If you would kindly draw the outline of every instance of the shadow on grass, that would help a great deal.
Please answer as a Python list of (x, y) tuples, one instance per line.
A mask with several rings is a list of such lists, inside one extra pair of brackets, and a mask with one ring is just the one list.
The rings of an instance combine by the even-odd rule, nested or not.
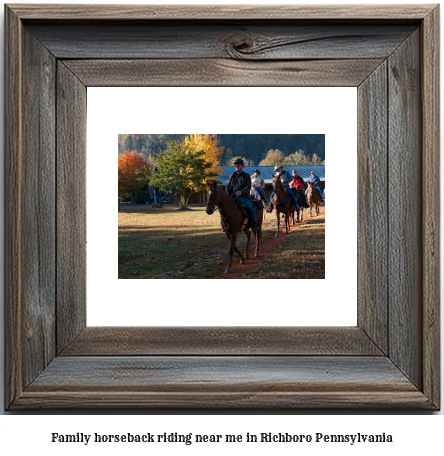
[[(229, 245), (226, 235), (219, 229), (210, 229), (206, 227), (197, 232), (153, 229), (147, 230), (134, 227), (134, 231), (119, 233), (119, 278), (204, 278), (213, 276), (216, 268), (221, 269), (226, 262)], [(245, 237), (242, 233), (238, 238), (237, 246), (243, 249), (245, 242)]]

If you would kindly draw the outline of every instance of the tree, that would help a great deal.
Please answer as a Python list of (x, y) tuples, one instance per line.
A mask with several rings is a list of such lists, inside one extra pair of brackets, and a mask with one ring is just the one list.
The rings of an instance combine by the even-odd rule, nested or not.
[(273, 150), (272, 148), (271, 150), (269, 150), (266, 156), (259, 164), (259, 166), (275, 166), (279, 164), (283, 164), (283, 163), (285, 159), (283, 152), (277, 149)]
[(284, 163), (286, 165), (308, 165), (312, 164), (309, 158), (305, 155), (303, 150), (301, 149), (297, 151), (285, 158)]
[(240, 156), (235, 156), (237, 157), (233, 157), (230, 161), (227, 161), (225, 166), (233, 166), (233, 162), (237, 160), (237, 159), (241, 159), (244, 161), (244, 165), (247, 166), (254, 166), (254, 161)]
[(219, 175), (222, 171), (222, 168), (219, 162), (221, 156), (224, 150), (224, 147), (218, 145), (219, 140), (216, 134), (189, 134), (185, 137), (184, 142), (185, 146), (192, 152), (196, 152), (203, 151), (202, 157), (206, 163), (210, 165), (207, 171), (212, 173), (212, 177)]
[(139, 171), (147, 167), (148, 163), (138, 154), (134, 151), (130, 152), (123, 152), (118, 159), (118, 195), (123, 198), (138, 192), (143, 185), (140, 181)]
[(225, 152), (225, 166), (227, 166), (227, 164), (232, 164), (233, 160), (233, 152), (231, 148), (228, 148)]
[(124, 141), (124, 145), (125, 151), (133, 151), (134, 149), (133, 139), (133, 135), (131, 134), (127, 134)]
[(174, 196), (180, 209), (186, 209), (190, 195), (205, 188), (205, 181), (214, 176), (210, 163), (206, 163), (204, 152), (191, 150), (184, 142), (179, 143), (170, 141), (167, 146), (167, 150), (162, 151), (155, 155), (158, 171), (154, 173), (150, 176), (150, 185), (158, 187), (162, 190), (174, 189)]
[(311, 164), (316, 165), (320, 165), (325, 164), (325, 160), (323, 160), (315, 153), (313, 153), (312, 158)]
[(133, 138), (134, 145), (137, 152), (140, 153), (142, 149), (143, 142), (142, 141), (142, 135), (135, 135), (135, 138)]

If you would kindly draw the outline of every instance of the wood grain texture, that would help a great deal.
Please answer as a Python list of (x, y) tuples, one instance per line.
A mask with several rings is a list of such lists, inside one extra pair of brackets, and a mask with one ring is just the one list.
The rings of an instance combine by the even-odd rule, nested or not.
[[(438, 192), (436, 183), (423, 181), (437, 179), (438, 157), (438, 20), (436, 6), (349, 7), (185, 8), (76, 6), (18, 5), (6, 8), (7, 115), (6, 120), (7, 237), (6, 342), (6, 407), (12, 409), (47, 408), (112, 407), (335, 408), (439, 408), (439, 306), (438, 215), (432, 211)], [(375, 154), (383, 156), (385, 113), (388, 127), (387, 148), (389, 193), (388, 238), (384, 240), (384, 216), (373, 208), (374, 217), (358, 228), (367, 245), (360, 248), (360, 275), (366, 296), (360, 291), (358, 328), (267, 328), (267, 335), (259, 328), (157, 328), (85, 328), (85, 166), (86, 82), (108, 83), (114, 79), (126, 85), (164, 81), (173, 64), (185, 75), (174, 79), (174, 85), (186, 85), (199, 72), (199, 80), (224, 85), (320, 84), (334, 79), (344, 84), (358, 83), (360, 110), (368, 109), (368, 116), (360, 116), (360, 194), (368, 201), (360, 202), (360, 214), (374, 202), (381, 203), (382, 195), (368, 192), (373, 184), (364, 173), (375, 169)], [(171, 62), (174, 52), (159, 60), (160, 69), (144, 76), (143, 71), (153, 65), (146, 61), (116, 60), (106, 63), (112, 44), (100, 54), (89, 64), (75, 58), (76, 46), (67, 37), (53, 45), (65, 47), (67, 61), (59, 61), (56, 71), (46, 42), (32, 34), (33, 23), (46, 20), (49, 30), (51, 18), (60, 24), (106, 22), (110, 19), (129, 20), (134, 26), (141, 19), (177, 26), (181, 20), (218, 21), (233, 25), (233, 32), (225, 42), (226, 31), (209, 26), (198, 45), (195, 34), (184, 40), (181, 55), (204, 55), (208, 57)], [(365, 36), (377, 44), (376, 49), (360, 49), (355, 36), (321, 35), (294, 34), (292, 21), (298, 22), (298, 32), (324, 18), (337, 31), (351, 21), (373, 20), (374, 33)], [(394, 47), (385, 26), (405, 27), (405, 20), (422, 31), (410, 34), (387, 59), (373, 57)], [(51, 135), (51, 84), (55, 84), (57, 149), (42, 151)], [(239, 21), (250, 28), (256, 20), (282, 26), (282, 33), (267, 34), (273, 27), (240, 34)], [(35, 239), (50, 233), (55, 219), (57, 271), (51, 273), (51, 239)], [(347, 51), (363, 58), (319, 59), (329, 45), (332, 53)], [(164, 51), (173, 41), (154, 28), (149, 33)], [(388, 297), (383, 296), (384, 246), (388, 248)], [(56, 160), (56, 205), (51, 203), (51, 160)], [(57, 353), (51, 352), (53, 320), (57, 318)], [(27, 177), (38, 199), (38, 208), (33, 207), (27, 191)], [(56, 284), (57, 308), (52, 308), (50, 279)], [(225, 53), (218, 59), (208, 59), (215, 51)], [(86, 53), (87, 36), (78, 44)], [(386, 89), (388, 109), (381, 105)], [(303, 35), (310, 51), (304, 55)], [(375, 176), (382, 189), (383, 174)], [(25, 264), (29, 257), (36, 271)], [(389, 85), (384, 88), (384, 71)], [(385, 31), (377, 37), (382, 23)], [(41, 184), (48, 178), (49, 188)]]
[(63, 62), (87, 86), (192, 86), (357, 86), (383, 61), (379, 59), (335, 60), (286, 61), (262, 62), (241, 62), (228, 60), (196, 59), (178, 60), (67, 60)]
[(23, 28), (18, 18), (6, 9), (5, 14), (5, 119), (5, 211), (8, 215), (5, 219), (5, 373), (5, 408), (9, 407), (23, 392), (23, 334), (22, 330), (23, 316), (22, 307), (23, 303), (22, 290), (22, 262), (23, 246), (21, 242), (22, 222), (22, 203), (23, 185), (22, 174), (23, 152), (23, 122), (22, 111), (23, 91), (21, 64)]
[(55, 239), (56, 235), (55, 216), (55, 164), (56, 126), (55, 59), (34, 37), (25, 31), (24, 54), (24, 71), (27, 76), (24, 81), (24, 101), (25, 105), (24, 118), (23, 169), (22, 182), (24, 186), (22, 195), (23, 203), (22, 223), (23, 263), (23, 310), (25, 318), (24, 331), (26, 373), (24, 379), (25, 385), (30, 384), (55, 355), (55, 328), (56, 324), (55, 313)]
[(86, 87), (59, 61), (57, 71), (57, 230), (57, 346), (59, 352), (75, 338), (86, 325)]
[(435, 5), (381, 5), (318, 5), (286, 5), (272, 6), (238, 5), (209, 5), (205, 6), (155, 5), (146, 6), (138, 5), (87, 5), (40, 5), (12, 4), (7, 6), (19, 17), (23, 20), (62, 20), (66, 21), (85, 20), (191, 20), (195, 19), (204, 20), (283, 19), (314, 20), (422, 20)]
[(358, 88), (358, 304), (358, 325), (380, 348), (384, 354), (388, 354), (387, 326), (388, 322), (388, 303), (387, 299), (388, 285), (388, 177), (387, 143), (388, 139), (387, 86), (387, 65), (385, 60)]
[(422, 383), (422, 317), (421, 313), (423, 286), (422, 279), (422, 183), (421, 122), (420, 51), (419, 46), (420, 35), (418, 30), (388, 59), (389, 133), (389, 168), (388, 172), (389, 192), (388, 208), (389, 222), (389, 294), (389, 356), (413, 383), (420, 387)]
[(175, 327), (140, 327), (87, 327), (60, 355), (95, 356), (118, 355), (122, 356), (147, 355), (288, 355), (381, 355), (382, 353), (373, 341), (359, 328), (355, 327), (345, 328), (337, 327), (327, 328), (265, 327), (261, 328), (255, 327), (213, 327), (209, 328)]
[(338, 408), (373, 407), (385, 408), (414, 407), (430, 408), (428, 401), (399, 371), (386, 357), (229, 357), (174, 357), (58, 357), (27, 391), (16, 407), (37, 407), (43, 403), (52, 407), (120, 407), (192, 408), (223, 407), (227, 408), (266, 407), (299, 408), (308, 406), (318, 408), (334, 407)]
[(422, 140), (422, 158), (423, 162), (422, 173), (423, 245), (423, 321), (422, 325), (424, 350), (423, 355), (424, 374), (423, 379), (423, 389), (433, 403), (440, 405), (440, 382), (439, 378), (440, 366), (440, 334), (439, 330), (440, 312), (440, 202), (439, 190), (440, 148), (439, 128), (440, 122), (439, 106), (440, 102), (440, 86), (439, 57), (440, 48), (439, 33), (439, 5), (424, 19), (421, 41), (424, 58), (422, 70), (422, 107), (423, 111), (422, 124), (423, 133)]
[(226, 59), (248, 61), (253, 60), (352, 59), (387, 58), (418, 26), (411, 24), (389, 25), (381, 23), (376, 27), (367, 23), (347, 25), (343, 23), (335, 24), (326, 24), (299, 22), (256, 21), (252, 22), (190, 21), (166, 21), (152, 22), (127, 23), (127, 22), (112, 23), (90, 22), (75, 23), (29, 24), (28, 28), (57, 58), (98, 59)]

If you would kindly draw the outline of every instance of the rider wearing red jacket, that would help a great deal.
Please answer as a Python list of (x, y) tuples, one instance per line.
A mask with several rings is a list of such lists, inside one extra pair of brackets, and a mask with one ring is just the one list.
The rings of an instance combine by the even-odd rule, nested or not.
[(296, 193), (299, 193), (304, 202), (305, 209), (306, 208), (310, 207), (309, 206), (307, 202), (305, 194), (303, 190), (304, 190), (304, 181), (302, 177), (298, 175), (296, 170), (292, 170), (292, 179), (290, 182), (290, 186), (296, 198)]

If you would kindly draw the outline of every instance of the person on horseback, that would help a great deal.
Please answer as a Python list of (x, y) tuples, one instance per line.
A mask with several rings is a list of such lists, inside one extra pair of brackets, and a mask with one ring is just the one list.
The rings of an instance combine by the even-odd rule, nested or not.
[[(323, 193), (321, 190), (319, 185), (320, 183), (321, 182), (319, 177), (315, 175), (314, 171), (311, 171), (311, 175), (309, 179), (308, 177), (307, 183), (309, 183), (313, 182), (315, 186), (315, 187), (318, 191), (322, 202), (323, 198)], [(305, 193), (306, 196), (308, 192), (308, 187)]]
[(252, 205), (249, 194), (251, 186), (251, 176), (243, 171), (244, 165), (244, 161), (239, 158), (232, 164), (235, 166), (235, 172), (230, 175), (227, 185), (225, 187), (225, 192), (230, 196), (234, 194), (243, 199), (246, 205), (246, 209), (252, 225), (253, 230), (256, 234), (259, 230), (255, 216), (255, 212)]
[(309, 208), (305, 194), (303, 190), (304, 188), (304, 181), (302, 177), (298, 175), (297, 171), (296, 170), (292, 170), (292, 181), (290, 182), (290, 186), (292, 190), (296, 197), (296, 192), (298, 192), (302, 198), (304, 203), (304, 208)]
[(265, 202), (268, 202), (266, 198), (264, 190), (265, 188), (265, 183), (264, 179), (260, 176), (260, 172), (257, 168), (254, 172), (253, 170), (253, 175), (251, 178), (252, 189), (254, 186), (254, 188), (260, 195)]
[[(276, 174), (281, 180), (283, 184), (284, 188), (287, 192), (293, 205), (296, 209), (300, 209), (297, 202), (295, 197), (289, 186), (290, 180), (291, 182), (291, 177), (288, 172), (284, 170), (282, 165), (276, 165), (275, 168)], [(272, 200), (274, 195), (274, 191), (270, 198), (270, 203), (267, 209), (266, 213), (270, 213), (273, 211), (273, 207)]]

